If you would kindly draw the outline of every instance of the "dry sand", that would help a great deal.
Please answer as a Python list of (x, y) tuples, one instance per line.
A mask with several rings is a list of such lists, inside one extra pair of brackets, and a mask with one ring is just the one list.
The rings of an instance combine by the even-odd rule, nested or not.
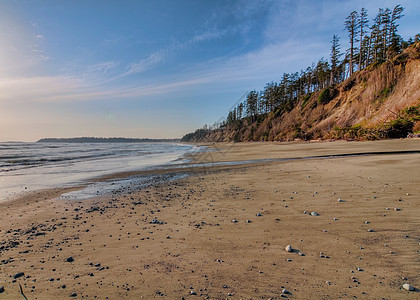
[[(56, 199), (64, 190), (40, 191), (11, 202), (0, 204), (0, 285), (5, 287), (0, 299), (23, 299), (19, 286), (28, 299), (64, 299), (75, 293), (78, 299), (160, 298), (175, 299), (279, 299), (283, 297), (294, 299), (335, 299), (339, 298), (386, 299), (420, 299), (420, 293), (402, 290), (404, 282), (420, 289), (420, 153), (406, 153), (278, 161), (238, 166), (204, 167), (189, 171), (190, 177), (139, 190), (82, 201)], [(248, 160), (270, 158), (292, 158), (339, 154), (396, 151), (420, 151), (420, 140), (394, 140), (377, 142), (215, 144), (211, 146), (214, 151), (194, 156), (195, 162)], [(292, 245), (294, 252), (285, 252), (286, 245)], [(25, 275), (13, 279), (21, 271)], [(315, 210), (319, 216), (309, 216)], [(74, 261), (66, 262), (70, 256)]]

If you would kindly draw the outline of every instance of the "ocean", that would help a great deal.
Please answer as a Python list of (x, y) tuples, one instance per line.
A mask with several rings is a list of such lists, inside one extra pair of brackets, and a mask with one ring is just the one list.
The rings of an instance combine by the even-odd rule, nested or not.
[[(158, 167), (180, 164), (185, 162), (185, 154), (200, 150), (196, 146), (174, 143), (59, 143), (0, 143), (0, 202), (12, 199), (25, 193), (42, 189), (68, 187), (86, 185), (88, 180), (113, 173), (142, 170)], [(116, 182), (107, 181), (88, 184), (84, 190), (62, 196), (63, 198), (82, 199), (88, 198), (101, 193), (111, 192), (116, 186)], [(118, 186), (130, 185), (134, 183), (139, 184), (153, 179), (149, 178), (136, 178), (120, 180)]]

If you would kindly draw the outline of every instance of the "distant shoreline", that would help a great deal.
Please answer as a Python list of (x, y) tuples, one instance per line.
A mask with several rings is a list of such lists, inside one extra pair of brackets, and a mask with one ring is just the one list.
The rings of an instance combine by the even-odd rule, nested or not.
[(37, 141), (37, 143), (129, 143), (152, 142), (179, 142), (181, 139), (161, 139), (139, 138), (129, 138), (113, 137), (109, 138), (93, 137), (78, 137), (74, 138), (43, 138)]

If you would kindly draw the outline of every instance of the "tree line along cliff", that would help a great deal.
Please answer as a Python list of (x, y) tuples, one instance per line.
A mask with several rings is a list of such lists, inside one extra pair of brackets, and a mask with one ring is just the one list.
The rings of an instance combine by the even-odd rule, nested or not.
[(420, 35), (405, 42), (397, 33), (397, 20), (402, 17), (403, 8), (398, 5), (392, 10), (380, 9), (371, 27), (368, 26), (366, 9), (362, 9), (360, 14), (354, 11), (346, 18), (345, 27), (348, 32), (350, 48), (346, 51), (344, 59), (340, 60), (341, 55), (338, 35), (334, 35), (331, 44), (330, 62), (323, 59), (300, 73), (283, 74), (281, 81), (268, 83), (262, 92), (251, 91), (247, 94), (246, 100), (235, 105), (223, 122), (208, 126), (185, 135), (182, 141), (279, 141), (322, 139), (378, 139), (403, 137), (420, 130)]

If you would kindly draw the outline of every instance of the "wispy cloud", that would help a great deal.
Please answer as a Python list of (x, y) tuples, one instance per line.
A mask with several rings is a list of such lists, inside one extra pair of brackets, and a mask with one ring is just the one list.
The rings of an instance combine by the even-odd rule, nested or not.
[(118, 67), (120, 66), (120, 63), (116, 61), (105, 61), (107, 62), (103, 62), (93, 65), (87, 67), (87, 73), (90, 74), (97, 74), (97, 73), (101, 74), (105, 74), (109, 73), (113, 71)]
[(146, 58), (139, 61), (131, 64), (127, 67), (127, 71), (120, 76), (123, 76), (134, 74), (141, 73), (150, 69), (162, 62), (165, 57), (165, 55), (164, 51), (160, 51), (153, 53)]

